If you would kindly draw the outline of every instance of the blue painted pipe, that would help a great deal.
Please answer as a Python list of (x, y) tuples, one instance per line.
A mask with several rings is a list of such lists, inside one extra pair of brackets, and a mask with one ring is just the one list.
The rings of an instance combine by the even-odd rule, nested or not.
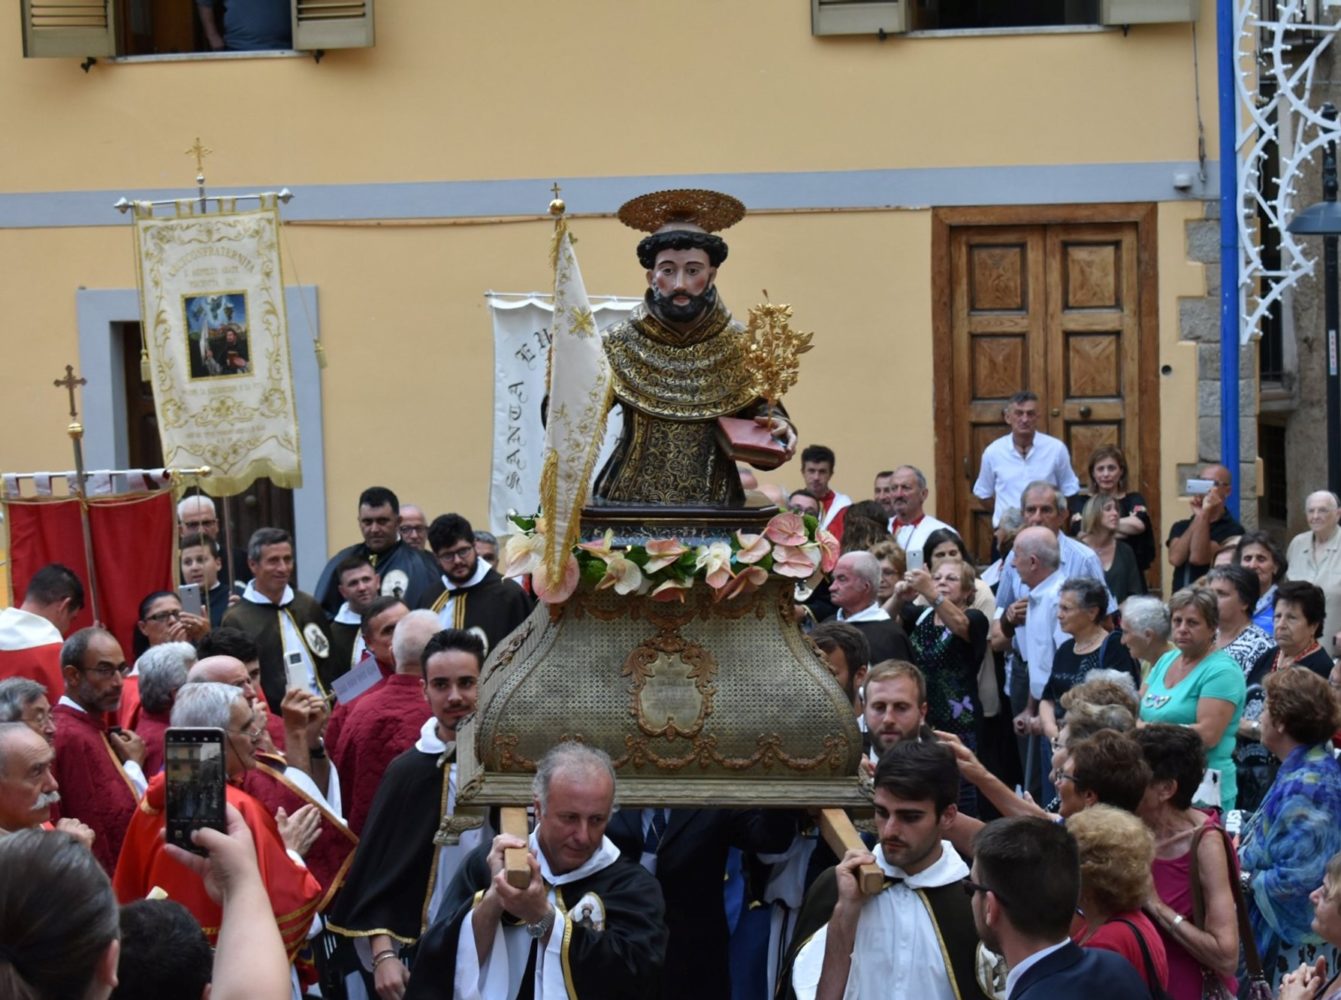
[(1221, 461), (1231, 472), (1234, 489), (1226, 501), (1228, 511), (1237, 519), (1240, 507), (1240, 415), (1239, 411), (1240, 347), (1238, 220), (1236, 129), (1236, 65), (1234, 0), (1216, 0), (1219, 132), (1221, 288), (1220, 299), (1220, 380), (1221, 418), (1220, 439)]

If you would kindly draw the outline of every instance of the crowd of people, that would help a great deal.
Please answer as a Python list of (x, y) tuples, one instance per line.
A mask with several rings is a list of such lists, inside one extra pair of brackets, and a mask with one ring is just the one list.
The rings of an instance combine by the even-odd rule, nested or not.
[[(1308, 497), (1308, 531), (1285, 546), (1228, 515), (1229, 470), (1208, 465), (1185, 518), (1160, 531), (1116, 447), (1093, 452), (1083, 490), (1064, 444), (1037, 431), (1038, 399), (1020, 392), (1004, 410), (1009, 432), (986, 449), (973, 493), (993, 512), (993, 561), (977, 566), (956, 526), (929, 515), (926, 477), (908, 464), (877, 474), (868, 500), (836, 491), (834, 451), (816, 444), (801, 451), (802, 488), (789, 493), (741, 478), (836, 535), (842, 551), (832, 572), (797, 584), (793, 618), (827, 666), (861, 730), (870, 814), (855, 816), (867, 848), (835, 857), (805, 810), (616, 808), (618, 775), (600, 750), (563, 742), (536, 764), (532, 832), (503, 831), (497, 812), (457, 801), (456, 729), (475, 710), (484, 661), (535, 608), (527, 578), (510, 576), (497, 539), (452, 512), (433, 518), (379, 486), (357, 498), (359, 542), (334, 552), (310, 592), (299, 589), (289, 534), (262, 527), (239, 553), (223, 553), (213, 502), (191, 494), (178, 504), (180, 581), (200, 588), (199, 614), (173, 588), (144, 595), (131, 651), (100, 625), (70, 632), (85, 595), (74, 572), (52, 564), (28, 580), (21, 606), (0, 611), (0, 996), (26, 997), (244, 996), (407, 997), (1041, 997), (1050, 992), (1094, 997), (1341, 996), (1341, 771), (1333, 747), (1341, 721), (1341, 670), (1333, 666), (1341, 624), (1341, 550), (1336, 496)], [(223, 731), (227, 828), (197, 830), (193, 854), (167, 842), (169, 732), (182, 726)], [(526, 851), (532, 876), (524, 889), (507, 878), (504, 856)], [(863, 892), (860, 872), (873, 864), (884, 874), (880, 892)], [(1161, 573), (1174, 581), (1167, 601), (1150, 586)]]

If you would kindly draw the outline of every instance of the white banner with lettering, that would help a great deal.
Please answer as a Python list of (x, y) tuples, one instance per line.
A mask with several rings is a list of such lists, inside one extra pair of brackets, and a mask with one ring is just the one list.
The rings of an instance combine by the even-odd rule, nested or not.
[[(529, 516), (539, 508), (539, 482), (544, 452), (544, 429), (540, 406), (545, 395), (553, 296), (545, 294), (487, 293), (486, 298), (491, 311), (494, 332), (495, 372), (493, 447), (488, 529), (497, 534), (509, 534), (513, 529), (506, 516), (510, 509)], [(590, 296), (590, 303), (600, 331), (627, 317), (642, 298)], [(600, 471), (613, 447), (618, 418), (613, 409), (604, 444), (595, 468)]]

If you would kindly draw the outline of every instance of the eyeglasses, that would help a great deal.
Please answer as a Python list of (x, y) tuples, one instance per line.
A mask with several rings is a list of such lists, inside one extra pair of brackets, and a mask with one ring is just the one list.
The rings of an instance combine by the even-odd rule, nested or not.
[(963, 878), (960, 883), (965, 895), (971, 897), (980, 892), (983, 893), (992, 892), (1003, 905), (1009, 906), (1007, 900), (996, 890), (982, 884), (975, 882), (968, 878)]
[(425, 535), (427, 531), (427, 526), (422, 526), (402, 525), (399, 530), (402, 535)]
[(473, 545), (469, 545), (448, 551), (438, 553), (438, 558), (443, 561), (465, 561), (470, 557), (474, 556), (476, 551)]
[(198, 532), (206, 528), (217, 526), (218, 522), (214, 517), (208, 519), (181, 521), (182, 526), (194, 532)]
[(183, 612), (180, 610), (168, 610), (146, 616), (145, 621), (153, 622), (161, 624), (171, 621), (176, 621), (181, 619)]
[(253, 728), (247, 728), (236, 731), (228, 730), (232, 733), (246, 737), (250, 742), (255, 743), (259, 741), (265, 732), (264, 726), (257, 726)]
[(1053, 777), (1054, 784), (1064, 781), (1070, 781), (1078, 788), (1083, 787), (1075, 775), (1062, 772), (1058, 772)]
[(115, 675), (119, 674), (123, 678), (129, 676), (133, 668), (132, 664), (123, 662), (119, 667), (105, 664), (101, 664), (95, 667), (82, 667), (78, 669), (87, 674), (92, 674), (104, 681), (109, 680)]

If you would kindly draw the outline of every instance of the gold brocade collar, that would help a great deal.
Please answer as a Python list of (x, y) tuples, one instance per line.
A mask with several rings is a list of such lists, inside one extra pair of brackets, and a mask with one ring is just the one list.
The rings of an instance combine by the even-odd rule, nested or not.
[(718, 300), (713, 309), (687, 332), (674, 331), (650, 314), (645, 303), (635, 309), (629, 320), (615, 326), (605, 336), (606, 353), (610, 361), (617, 399), (649, 415), (674, 420), (705, 420), (738, 412), (757, 398), (743, 351), (744, 328), (733, 322), (728, 309)]

